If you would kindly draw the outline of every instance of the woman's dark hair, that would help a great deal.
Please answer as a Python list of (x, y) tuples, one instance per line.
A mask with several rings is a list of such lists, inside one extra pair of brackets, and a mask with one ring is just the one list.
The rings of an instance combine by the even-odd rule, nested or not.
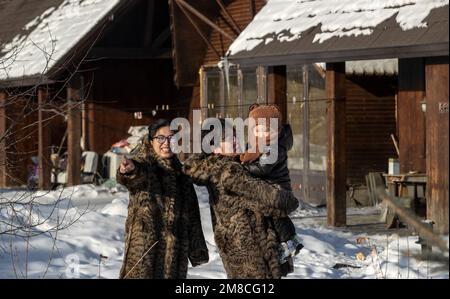
[(169, 126), (170, 128), (170, 121), (166, 119), (159, 119), (149, 125), (148, 129), (149, 133), (149, 139), (153, 138), (158, 130), (163, 127)]

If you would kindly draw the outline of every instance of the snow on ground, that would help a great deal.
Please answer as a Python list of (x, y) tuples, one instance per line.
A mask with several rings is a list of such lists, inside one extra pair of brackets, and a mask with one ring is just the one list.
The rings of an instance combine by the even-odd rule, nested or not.
[[(54, 226), (59, 216), (60, 222), (68, 222), (82, 215), (78, 221), (67, 229), (58, 232), (55, 243), (50, 235), (41, 235), (30, 239), (28, 251), (28, 263), (26, 263), (26, 241), (20, 238), (0, 237), (0, 278), (24, 278), (27, 264), (27, 278), (117, 278), (120, 268), (123, 255), (124, 237), (124, 225), (127, 211), (128, 197), (126, 190), (115, 188), (111, 189), (89, 185), (84, 185), (58, 191), (46, 192), (37, 192), (32, 194), (40, 204), (39, 210), (33, 212), (33, 217), (38, 218), (49, 214), (53, 203), (57, 203), (58, 208), (51, 218), (50, 222), (38, 228), (44, 230)], [(307, 218), (322, 217), (326, 214), (324, 209), (297, 211), (293, 217), (297, 231), (301, 236), (305, 247), (295, 259), (295, 272), (289, 275), (290, 279), (307, 278), (449, 278), (448, 269), (442, 269), (435, 272), (437, 264), (418, 261), (407, 257), (408, 246), (411, 254), (420, 253), (420, 245), (416, 244), (417, 236), (379, 235), (356, 234), (327, 228), (320, 225), (311, 225), (311, 221), (303, 221)], [(210, 254), (210, 263), (189, 269), (188, 278), (226, 278), (220, 257), (214, 242), (206, 188), (197, 187), (204, 231)], [(0, 199), (31, 196), (23, 191), (0, 191)], [(377, 207), (349, 210), (350, 215), (363, 215), (377, 212)], [(0, 213), (0, 220), (6, 220), (6, 213), (4, 209)], [(12, 255), (14, 260), (14, 268), (12, 264)], [(108, 257), (100, 259), (100, 255)], [(14, 252), (11, 256), (11, 246)]]

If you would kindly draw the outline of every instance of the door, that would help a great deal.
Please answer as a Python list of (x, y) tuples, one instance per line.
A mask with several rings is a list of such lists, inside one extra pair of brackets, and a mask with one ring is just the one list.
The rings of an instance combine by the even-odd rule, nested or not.
[(294, 144), (292, 149), (288, 154), (288, 162), (294, 191), (299, 198), (309, 203), (318, 206), (326, 204), (326, 173), (327, 139), (326, 96), (324, 75), (319, 68), (312, 65), (304, 65), (300, 66), (287, 66), (287, 121), (291, 125), (294, 136)]

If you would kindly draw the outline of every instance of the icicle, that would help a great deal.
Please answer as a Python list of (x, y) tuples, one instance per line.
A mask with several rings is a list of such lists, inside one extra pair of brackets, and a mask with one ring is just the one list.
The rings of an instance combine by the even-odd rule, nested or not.
[(222, 57), (220, 62), (218, 64), (219, 69), (224, 73), (225, 82), (227, 90), (227, 101), (231, 100), (230, 99), (230, 85), (229, 74), (230, 64), (227, 57)]

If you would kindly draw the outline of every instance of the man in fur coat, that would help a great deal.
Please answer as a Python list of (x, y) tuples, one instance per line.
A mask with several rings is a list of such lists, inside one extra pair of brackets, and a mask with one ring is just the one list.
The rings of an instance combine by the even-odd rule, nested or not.
[(228, 277), (232, 279), (239, 278), (276, 279), (282, 277), (278, 255), (278, 248), (279, 244), (272, 222), (267, 221), (267, 217), (280, 217), (285, 216), (297, 208), (299, 204), (292, 192), (279, 188), (250, 175), (236, 159), (236, 157), (219, 154), (202, 154), (193, 155), (186, 160), (183, 167), (184, 172), (192, 178), (195, 184), (207, 186), (209, 192), (214, 234), (216, 243)]

